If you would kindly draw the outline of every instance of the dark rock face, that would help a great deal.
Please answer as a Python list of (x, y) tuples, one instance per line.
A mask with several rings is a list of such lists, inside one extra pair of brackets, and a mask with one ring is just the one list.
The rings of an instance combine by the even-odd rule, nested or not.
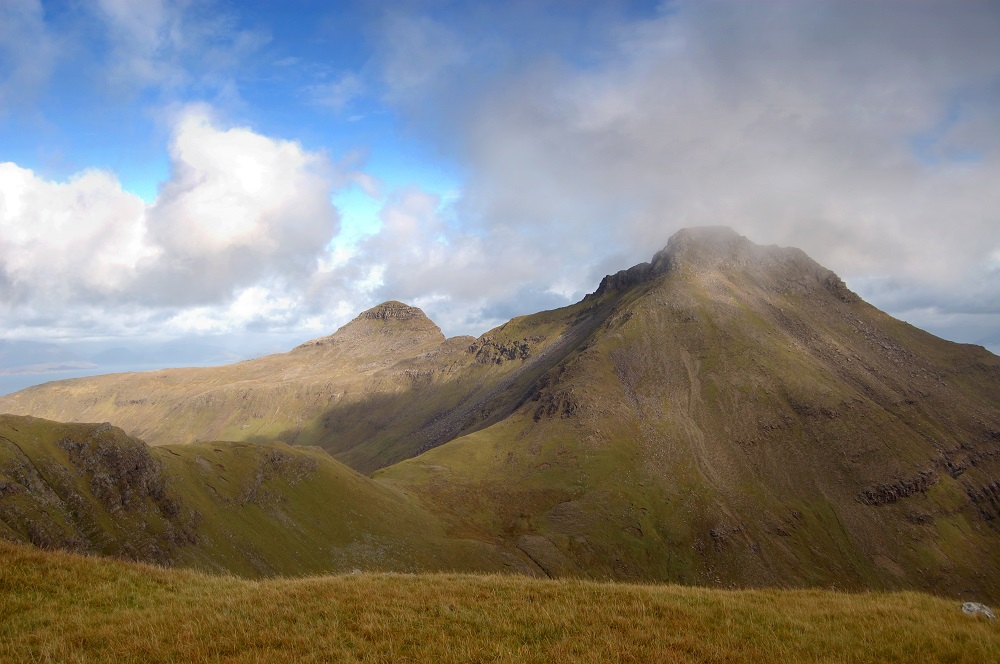
[(891, 504), (916, 493), (923, 493), (940, 481), (940, 477), (935, 471), (928, 469), (911, 478), (906, 478), (864, 489), (858, 496), (859, 501), (867, 505), (880, 505)]
[(653, 272), (653, 266), (649, 263), (642, 263), (625, 270), (620, 271), (612, 275), (608, 275), (603, 278), (597, 290), (594, 295), (600, 296), (608, 292), (618, 292), (626, 290), (647, 280)]
[(417, 307), (413, 307), (397, 301), (387, 301), (360, 314), (355, 320), (362, 319), (387, 320), (399, 320), (428, 319), (423, 311)]
[(474, 341), (468, 348), (469, 352), (474, 354), (477, 362), (483, 364), (501, 364), (505, 362), (519, 359), (524, 360), (531, 356), (532, 345), (545, 339), (541, 337), (532, 337), (519, 340), (499, 340), (492, 336), (487, 334)]
[(166, 480), (161, 463), (152, 457), (147, 446), (140, 441), (124, 436), (114, 436), (116, 429), (107, 423), (97, 426), (90, 439), (64, 438), (57, 441), (56, 445), (66, 450), (71, 461), (79, 472), (89, 477), (91, 492), (111, 513), (138, 509), (150, 498), (165, 515), (176, 515), (178, 511), (176, 503), (167, 496)]
[(1000, 517), (1000, 480), (996, 480), (979, 487), (968, 487), (966, 491), (970, 499), (976, 506), (981, 516), (987, 521), (993, 521)]
[[(5, 446), (15, 452), (0, 471), (8, 479), (0, 481), (0, 523), (37, 546), (104, 554), (160, 564), (172, 564), (180, 548), (197, 542), (201, 515), (172, 490), (162, 463), (153, 456), (145, 444), (109, 424), (77, 426), (56, 441), (53, 447), (67, 451), (68, 465), (58, 454), (33, 452), (30, 457), (15, 441), (4, 439)], [(116, 524), (110, 531), (103, 525), (108, 515)]]

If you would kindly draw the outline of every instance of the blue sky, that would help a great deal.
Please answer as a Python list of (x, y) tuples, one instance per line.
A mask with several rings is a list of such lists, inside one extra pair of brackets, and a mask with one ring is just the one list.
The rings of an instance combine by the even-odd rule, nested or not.
[(993, 2), (799, 2), (566, 0), (483, 3), (410, 0), (379, 2), (70, 1), (4, 0), (0, 4), (0, 340), (54, 343), (85, 363), (90, 351), (190, 339), (235, 357), (282, 349), (333, 330), (364, 309), (391, 297), (420, 306), (449, 334), (480, 334), (515, 315), (571, 303), (595, 288), (602, 276), (650, 258), (679, 227), (728, 224), (757, 242), (800, 246), (882, 309), (949, 338), (1000, 348), (1000, 121), (1000, 8)]
[[(65, 179), (84, 169), (99, 168), (114, 172), (125, 189), (153, 202), (160, 184), (169, 178), (170, 110), (191, 102), (212, 105), (228, 125), (247, 126), (264, 135), (293, 139), (307, 149), (327, 152), (334, 159), (359, 159), (392, 187), (414, 183), (445, 191), (457, 186), (458, 170), (418, 136), (411, 136), (392, 107), (382, 102), (379, 82), (367, 74), (374, 52), (367, 24), (378, 17), (351, 3), (303, 2), (180, 3), (160, 2), (14, 2), (4, 11), (34, 16), (24, 21), (39, 25), (53, 53), (41, 72), (5, 95), (3, 112), (3, 158), (51, 179)], [(32, 58), (33, 42), (26, 40), (27, 53), (8, 53), (8, 73), (18, 67), (15, 58)], [(150, 34), (161, 43), (146, 49)]]

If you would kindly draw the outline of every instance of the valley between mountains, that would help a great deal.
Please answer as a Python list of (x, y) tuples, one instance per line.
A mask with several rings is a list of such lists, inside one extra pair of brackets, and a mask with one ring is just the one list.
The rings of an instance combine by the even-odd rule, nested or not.
[(836, 275), (796, 249), (760, 246), (724, 227), (680, 230), (651, 261), (610, 276), (576, 305), (514, 319), (480, 337), (447, 338), (419, 309), (394, 301), (375, 306), (332, 334), (284, 353), (221, 367), (110, 375), (50, 383), (0, 398), (0, 490), (0, 537), (32, 544), (247, 576), (297, 575), (347, 571), (471, 571), (743, 587), (817, 587), (845, 589), (915, 589), (985, 601), (1000, 601), (1000, 358), (980, 347), (947, 342), (891, 317), (858, 298)]

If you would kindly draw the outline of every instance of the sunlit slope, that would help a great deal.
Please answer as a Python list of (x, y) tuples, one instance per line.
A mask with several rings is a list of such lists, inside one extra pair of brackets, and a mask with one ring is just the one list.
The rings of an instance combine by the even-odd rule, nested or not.
[(822, 586), (844, 588), (921, 588), (954, 595), (1000, 598), (1000, 534), (997, 529), (1000, 476), (1000, 360), (983, 349), (945, 342), (889, 317), (858, 299), (832, 274), (796, 250), (759, 247), (727, 230), (680, 232), (652, 264), (609, 278), (591, 303), (615, 299), (615, 309), (575, 353), (540, 379), (532, 397), (506, 420), (375, 474), (421, 495), (432, 509), (449, 516), (454, 534), (501, 537), (519, 547), (547, 573), (732, 585)]
[(470, 337), (444, 338), (439, 329), (418, 309), (396, 302), (388, 302), (367, 311), (329, 337), (314, 340), (286, 353), (221, 367), (181, 369), (93, 377), (49, 383), (0, 398), (0, 411), (68, 421), (108, 421), (153, 444), (222, 439), (258, 442), (276, 440), (301, 445), (319, 445), (353, 467), (366, 472), (415, 455), (455, 437), (501, 420), (525, 399), (537, 377), (560, 362), (602, 319), (603, 309), (580, 305), (515, 319), (477, 339)]
[(45, 417), (62, 421), (108, 421), (154, 445), (220, 439), (232, 440), (290, 438), (312, 418), (339, 404), (348, 407), (355, 402), (368, 400), (372, 394), (404, 389), (410, 380), (404, 373), (385, 370), (400, 360), (429, 353), (447, 356), (451, 347), (440, 348), (445, 340), (439, 329), (416, 309), (392, 301), (363, 314), (335, 334), (301, 346), (290, 352), (220, 367), (177, 369), (150, 372), (118, 374), (50, 383), (0, 399), (0, 411)]
[(209, 443), (151, 448), (110, 425), (64, 424), (33, 418), (0, 415), (0, 537), (28, 542), (43, 548), (61, 548), (160, 563), (231, 572), (247, 576), (360, 570), (519, 570), (521, 562), (479, 542), (462, 541), (446, 536), (439, 520), (397, 492), (377, 484), (314, 448), (295, 448), (282, 444)]
[(1000, 660), (1000, 629), (995, 622), (962, 614), (958, 602), (914, 593), (853, 595), (827, 591), (727, 591), (669, 586), (616, 585), (572, 580), (550, 581), (513, 576), (427, 575), (369, 575), (249, 581), (41, 551), (0, 541), (0, 659), (6, 662), (91, 661), (350, 662), (354, 661), (515, 662), (635, 661), (644, 662), (983, 662)]

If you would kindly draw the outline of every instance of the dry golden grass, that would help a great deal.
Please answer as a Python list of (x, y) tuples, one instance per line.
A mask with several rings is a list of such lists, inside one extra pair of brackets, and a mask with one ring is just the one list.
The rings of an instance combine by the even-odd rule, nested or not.
[(723, 591), (667, 586), (621, 585), (579, 581), (543, 581), (517, 577), (454, 575), (366, 575), (251, 581), (36, 550), (23, 545), (0, 543), (0, 661), (9, 662), (326, 662), (430, 661), (434, 662), (507, 661), (733, 662), (816, 661), (835, 662), (1000, 661), (1000, 625), (961, 614), (958, 602), (912, 593), (854, 595), (822, 591)]

